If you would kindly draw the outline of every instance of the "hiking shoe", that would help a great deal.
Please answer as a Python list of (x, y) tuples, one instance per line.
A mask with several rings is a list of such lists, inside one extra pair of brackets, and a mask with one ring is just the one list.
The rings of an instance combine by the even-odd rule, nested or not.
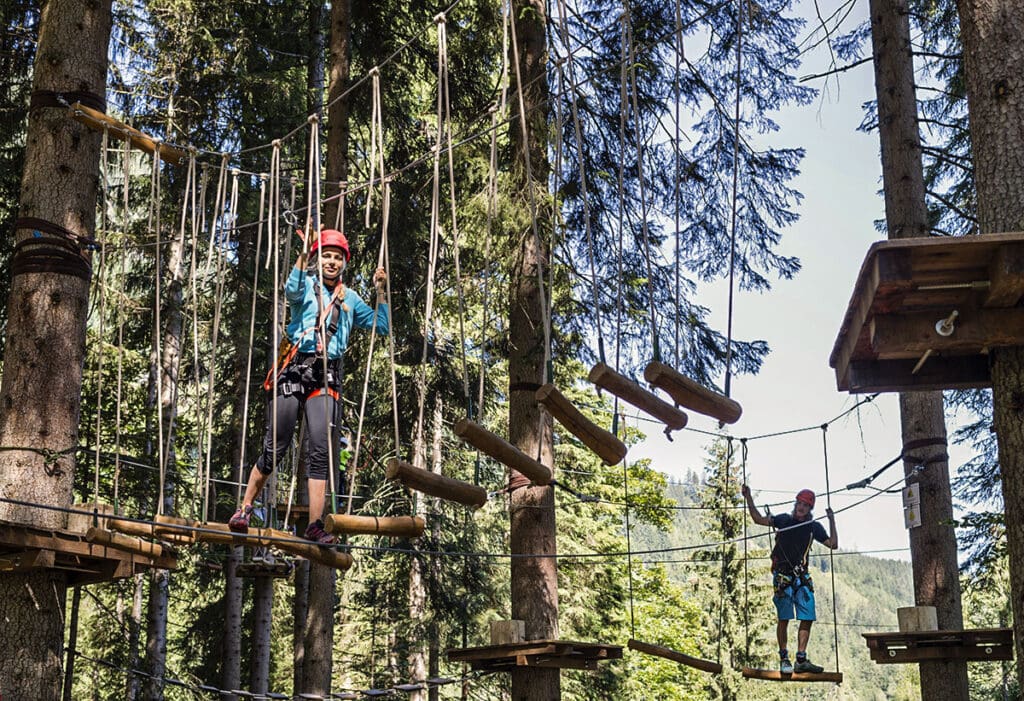
[(232, 532), (241, 533), (247, 533), (249, 525), (253, 512), (252, 506), (247, 505), (237, 510), (228, 521), (228, 527)]
[(318, 519), (308, 525), (304, 533), (304, 538), (320, 545), (329, 546), (337, 543), (337, 539), (333, 534), (327, 533), (324, 529), (322, 520)]
[(813, 664), (809, 659), (805, 659), (802, 661), (798, 661), (792, 669), (798, 673), (812, 673), (816, 674), (821, 673), (824, 671), (823, 667)]
[(794, 670), (794, 666), (793, 665), (789, 658), (783, 657), (780, 661), (780, 672), (783, 674), (792, 674)]

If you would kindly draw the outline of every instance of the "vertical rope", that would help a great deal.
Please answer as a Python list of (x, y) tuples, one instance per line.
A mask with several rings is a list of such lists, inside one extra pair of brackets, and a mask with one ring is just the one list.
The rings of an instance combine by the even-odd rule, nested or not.
[[(747, 517), (745, 504), (744, 503), (742, 520), (743, 526), (744, 600), (743, 612), (745, 636), (745, 654), (747, 660), (750, 656), (749, 603), (749, 566)], [(743, 484), (747, 484), (747, 465), (748, 451), (747, 438), (740, 438), (741, 450), (742, 478)]]
[[(121, 458), (121, 419), (123, 384), (124, 330), (124, 309), (126, 304), (118, 304), (117, 313), (118, 332), (117, 355), (117, 380), (115, 410), (115, 438), (114, 493), (113, 497), (115, 510), (119, 510), (119, 489)], [(128, 237), (128, 225), (130, 190), (129, 170), (131, 151), (130, 140), (125, 139), (122, 154), (122, 167), (123, 179), (121, 217), (121, 229), (122, 239), (126, 244)], [(126, 277), (126, 262), (127, 254), (123, 252), (120, 259), (120, 270), (119, 280), (123, 283)]]
[(635, 639), (636, 633), (634, 607), (634, 589), (631, 554), (632, 555), (631, 539), (630, 516), (630, 501), (628, 483), (628, 461), (623, 459), (623, 469), (625, 513), (625, 526), (627, 541), (627, 560), (629, 595), (630, 627), (631, 638)]
[(344, 225), (345, 221), (344, 214), (344, 210), (346, 203), (347, 181), (341, 181), (339, 184), (339, 192), (338, 196), (339, 200), (336, 212), (334, 228), (337, 230), (344, 232), (345, 230)]
[(680, 317), (681, 281), (681, 154), (680, 146), (681, 130), (680, 108), (681, 98), (681, 60), (684, 55), (684, 46), (682, 33), (681, 0), (675, 0), (675, 29), (676, 45), (674, 55), (674, 136), (673, 144), (674, 168), (674, 191), (673, 195), (674, 209), (675, 241), (675, 295), (674, 318), (674, 366), (678, 371), (681, 361), (681, 321)]
[(727, 335), (726, 368), (724, 394), (731, 397), (732, 337), (734, 297), (735, 286), (734, 282), (736, 249), (739, 173), (739, 155), (742, 75), (743, 1), (737, 3), (737, 40), (736, 81), (734, 128), (732, 196), (731, 201), (731, 224), (729, 270), (729, 289), (727, 309)]
[(95, 505), (99, 505), (100, 459), (102, 444), (103, 367), (106, 307), (106, 284), (105, 279), (107, 275), (106, 260), (107, 214), (109, 205), (108, 146), (109, 127), (105, 126), (102, 134), (100, 168), (102, 194), (99, 227), (103, 234), (100, 244), (99, 274), (96, 276), (100, 303), (98, 333), (99, 342), (96, 368), (97, 378), (97, 402), (95, 432), (95, 449), (93, 499)]
[[(836, 664), (836, 672), (840, 671), (839, 658), (838, 633), (837, 602), (835, 582), (835, 566), (834, 551), (831, 547), (829, 551), (831, 580), (832, 586), (832, 608), (833, 622), (834, 644)], [(827, 434), (828, 424), (826, 423), (821, 426), (822, 433), (824, 464), (825, 481), (826, 485), (826, 506), (829, 511), (831, 508), (831, 495), (828, 456)]]
[(723, 479), (720, 487), (722, 508), (721, 526), (722, 542), (720, 549), (720, 557), (721, 561), (719, 587), (719, 614), (717, 644), (717, 662), (721, 662), (722, 641), (725, 636), (724, 625), (725, 608), (726, 604), (724, 591), (727, 565), (726, 550), (731, 539), (727, 533), (728, 520), (729, 516), (728, 509), (732, 502), (729, 488), (731, 469), (731, 461), (733, 452), (732, 437), (727, 435), (726, 453), (723, 468)]
[[(269, 356), (272, 363), (272, 376), (270, 406), (271, 421), (272, 465), (272, 472), (278, 471), (277, 457), (278, 453), (277, 440), (277, 408), (278, 400), (277, 383), (280, 370), (278, 362), (284, 329), (280, 303), (281, 275), (280, 252), (280, 240), (281, 194), (280, 190), (281, 168), (281, 140), (274, 140), (272, 146), (270, 173), (270, 199), (267, 265), (273, 260), (273, 280), (272, 303), (273, 309), (272, 344)], [(239, 486), (239, 499), (241, 499), (242, 483), (247, 480), (240, 474)], [(290, 240), (291, 232), (286, 232), (285, 237)]]
[(162, 273), (162, 258), (161, 254), (162, 244), (160, 226), (160, 149), (156, 148), (153, 153), (150, 188), (149, 214), (147, 228), (152, 233), (155, 229), (156, 239), (155, 251), (154, 330), (153, 344), (154, 350), (154, 366), (156, 394), (158, 448), (157, 455), (159, 471), (159, 486), (157, 508), (157, 514), (162, 516), (164, 499), (166, 459), (164, 452), (163, 401), (162, 400), (163, 370), (161, 341)]

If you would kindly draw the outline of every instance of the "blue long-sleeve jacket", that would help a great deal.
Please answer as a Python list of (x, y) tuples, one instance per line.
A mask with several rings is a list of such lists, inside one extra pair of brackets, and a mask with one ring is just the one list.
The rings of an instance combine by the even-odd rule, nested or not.
[[(290, 320), (286, 330), (288, 336), (301, 353), (314, 353), (316, 349), (317, 293), (320, 283), (315, 273), (307, 273), (293, 267), (285, 286), (285, 295), (290, 307)], [(373, 308), (367, 304), (352, 290), (346, 287), (337, 329), (330, 341), (327, 351), (329, 359), (341, 358), (347, 346), (350, 332), (353, 327), (369, 329), (376, 325), (377, 334), (389, 334), (389, 312), (387, 303), (378, 304), (376, 316)], [(331, 298), (330, 292), (324, 288), (323, 295), (327, 304)]]

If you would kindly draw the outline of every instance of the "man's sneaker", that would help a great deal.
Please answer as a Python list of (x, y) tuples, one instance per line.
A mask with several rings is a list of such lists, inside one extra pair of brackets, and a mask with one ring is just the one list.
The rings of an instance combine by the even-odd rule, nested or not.
[(792, 671), (799, 673), (812, 673), (816, 674), (821, 673), (824, 671), (823, 667), (812, 663), (809, 659), (805, 659), (802, 661), (798, 661)]
[(304, 538), (320, 545), (329, 546), (337, 543), (337, 539), (333, 534), (327, 533), (324, 529), (322, 520), (318, 519), (310, 523), (307, 527), (304, 533)]
[(247, 505), (237, 510), (228, 521), (228, 526), (231, 531), (238, 533), (247, 533), (250, 520), (252, 516), (253, 510), (252, 506)]
[(783, 657), (780, 661), (780, 672), (783, 674), (792, 674), (794, 670), (794, 666), (793, 665), (789, 658)]

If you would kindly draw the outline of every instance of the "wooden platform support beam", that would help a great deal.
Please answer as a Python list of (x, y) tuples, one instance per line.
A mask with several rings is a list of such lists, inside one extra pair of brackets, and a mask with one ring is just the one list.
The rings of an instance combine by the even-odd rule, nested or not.
[(549, 383), (542, 386), (535, 394), (536, 398), (556, 420), (602, 459), (607, 465), (615, 465), (623, 459), (627, 451), (625, 444), (610, 432), (596, 425), (580, 412), (554, 385)]
[(552, 478), (552, 473), (550, 468), (529, 456), (508, 442), (468, 419), (462, 419), (456, 423), (454, 430), (455, 434), (474, 447), (496, 460), (528, 477), (534, 484), (542, 486), (549, 484)]
[(138, 538), (98, 527), (90, 527), (86, 532), (86, 540), (91, 543), (105, 546), (124, 551), (156, 558), (163, 557), (164, 549), (161, 545)]
[(159, 150), (161, 160), (177, 165), (188, 155), (185, 151), (162, 143), (134, 128), (129, 126), (102, 112), (76, 102), (69, 106), (72, 118), (84, 124), (95, 131), (101, 132), (105, 129), (109, 129), (109, 133), (113, 136), (123, 140), (127, 139), (134, 147), (147, 153), (152, 154)]
[(651, 361), (644, 370), (645, 381), (666, 392), (677, 405), (717, 419), (725, 424), (732, 424), (739, 420), (743, 410), (739, 403), (724, 395), (708, 389), (683, 375), (671, 367), (658, 361)]
[(350, 515), (345, 514), (330, 514), (324, 519), (325, 529), (328, 533), (357, 535), (364, 534), (398, 537), (416, 538), (421, 537), (425, 529), (424, 518), (417, 516), (385, 517)]
[(1014, 652), (1013, 628), (989, 628), (991, 629), (903, 631), (892, 633), (862, 633), (868, 646), (871, 659), (879, 664), (895, 664), (945, 660), (980, 661), (995, 661), (1012, 660)]
[(476, 508), (481, 507), (487, 500), (487, 492), (481, 487), (420, 468), (396, 458), (390, 458), (387, 463), (385, 475), (389, 479), (398, 481), (408, 488), (426, 494)]
[(823, 682), (842, 683), (843, 679), (843, 674), (839, 672), (803, 673), (782, 674), (779, 670), (767, 670), (748, 668), (743, 668), (742, 673), (743, 677), (751, 679), (757, 679), (771, 681), (794, 682)]
[(627, 644), (628, 648), (635, 651), (663, 658), (707, 672), (716, 674), (721, 673), (723, 668), (721, 664), (684, 654), (666, 647), (650, 644), (630, 638)]
[(664, 401), (628, 378), (618, 373), (604, 363), (597, 363), (591, 370), (588, 376), (589, 381), (599, 387), (608, 391), (664, 423), (669, 431), (682, 429), (686, 426), (688, 418), (686, 413)]

